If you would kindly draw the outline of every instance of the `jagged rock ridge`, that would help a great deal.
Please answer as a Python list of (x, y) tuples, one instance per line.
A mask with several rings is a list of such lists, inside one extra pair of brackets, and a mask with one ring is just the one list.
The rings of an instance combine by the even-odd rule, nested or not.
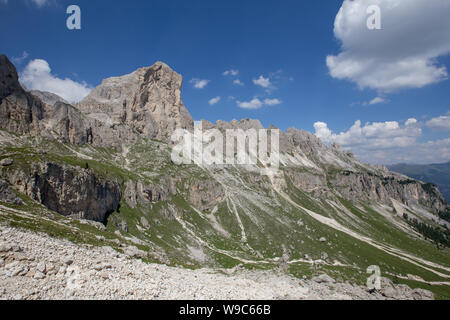
[[(39, 92), (29, 93), (19, 84), (17, 71), (4, 54), (0, 59), (0, 74), (1, 78), (0, 95), (1, 128), (20, 134), (31, 133), (38, 133), (47, 138), (56, 139), (76, 145), (91, 144), (95, 146), (120, 148), (125, 144), (133, 143), (140, 137), (169, 141), (171, 134), (178, 128), (193, 130), (193, 120), (181, 100), (182, 77), (162, 62), (157, 62), (153, 66), (139, 69), (128, 75), (106, 79), (87, 97), (74, 107), (52, 94)], [(299, 172), (295, 170), (287, 170), (287, 176), (293, 181), (295, 186), (317, 196), (331, 194), (328, 185), (331, 184), (341, 196), (349, 200), (366, 199), (390, 204), (391, 197), (408, 205), (424, 204), (437, 212), (445, 209), (447, 204), (437, 189), (427, 192), (418, 181), (410, 180), (406, 183), (396, 183), (406, 180), (400, 176), (365, 165), (356, 160), (353, 155), (342, 151), (337, 145), (327, 147), (318, 138), (302, 130), (291, 128), (285, 133), (281, 133), (280, 148), (283, 154), (295, 153), (297, 157), (292, 164), (310, 167), (310, 172)], [(220, 130), (233, 129), (264, 129), (258, 120), (245, 119), (231, 122), (218, 121), (215, 125), (206, 121), (202, 122), (204, 129), (216, 128)], [(331, 177), (326, 170), (332, 166), (343, 171)], [(220, 202), (221, 196), (214, 197)], [(287, 163), (294, 158), (286, 158)]]
[[(272, 177), (262, 176), (258, 166), (220, 166), (174, 165), (171, 160), (170, 134), (177, 128), (192, 129), (192, 119), (181, 101), (181, 77), (161, 62), (125, 76), (107, 79), (84, 100), (74, 106), (57, 99), (44, 101), (21, 88), (14, 66), (2, 55), (0, 67), (0, 179), (4, 180), (1, 190), (0, 221), (33, 216), (23, 211), (63, 220), (66, 225), (73, 221), (59, 215), (105, 222), (105, 236), (94, 235), (96, 240), (108, 237), (108, 245), (132, 243), (140, 248), (131, 255), (155, 259), (161, 263), (198, 267), (247, 265), (274, 266), (298, 276), (298, 264), (302, 269), (319, 266), (333, 270), (337, 267), (365, 273), (368, 264), (381, 263), (386, 273), (423, 283), (447, 281), (443, 275), (450, 262), (441, 247), (446, 238), (436, 231), (449, 224), (436, 214), (448, 208), (447, 204), (434, 186), (360, 162), (350, 153), (343, 151), (338, 145), (326, 146), (313, 134), (293, 128), (280, 133), (281, 167), (278, 175)], [(245, 119), (240, 121), (210, 123), (203, 120), (203, 129), (264, 129), (258, 120)], [(435, 245), (424, 239), (416, 226), (418, 222), (431, 226), (427, 234), (440, 241)], [(15, 194), (21, 194), (24, 204), (13, 204)], [(8, 205), (14, 205), (23, 210), (9, 209)], [(93, 236), (79, 231), (86, 238)], [(62, 223), (52, 226), (59, 229)]]
[(182, 77), (162, 62), (156, 62), (153, 66), (139, 69), (132, 73), (121, 77), (110, 78), (103, 81), (101, 85), (94, 89), (84, 100), (77, 104), (77, 108), (91, 117), (110, 125), (116, 125), (123, 124), (127, 125), (140, 135), (148, 138), (168, 141), (175, 130), (179, 128), (193, 130), (193, 120), (181, 100)]

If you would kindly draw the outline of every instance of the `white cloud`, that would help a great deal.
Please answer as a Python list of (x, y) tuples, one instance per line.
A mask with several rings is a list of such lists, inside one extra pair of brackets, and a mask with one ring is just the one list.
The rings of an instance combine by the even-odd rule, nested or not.
[(209, 100), (209, 104), (212, 105), (214, 105), (220, 102), (221, 98), (220, 96), (213, 98)]
[(406, 127), (407, 126), (416, 125), (418, 123), (417, 119), (413, 118), (411, 118), (409, 119), (405, 122)]
[(417, 120), (413, 119), (409, 119), (403, 126), (396, 121), (378, 122), (362, 124), (360, 120), (356, 121), (355, 123), (348, 131), (337, 134), (332, 132), (324, 122), (316, 122), (314, 125), (316, 136), (326, 143), (332, 143), (336, 142), (344, 146), (361, 147), (365, 149), (390, 148), (397, 147), (403, 147), (415, 144), (416, 140), (422, 133), (422, 129), (416, 125)]
[(440, 130), (450, 130), (450, 116), (439, 116), (441, 117), (434, 118), (430, 120), (425, 125), (433, 129)]
[(196, 78), (194, 78), (189, 82), (193, 84), (194, 88), (198, 89), (202, 89), (206, 87), (209, 84), (210, 80), (204, 80)]
[[(450, 138), (443, 139), (434, 141), (430, 141), (419, 145), (417, 149), (415, 155), (418, 151), (419, 156), (423, 156), (424, 160), (423, 163), (433, 163), (448, 162), (450, 158)], [(410, 157), (415, 154), (410, 152), (406, 153), (405, 157)], [(409, 161), (418, 161), (413, 158)]]
[(233, 82), (234, 85), (243, 86), (244, 86), (244, 83), (239, 79), (235, 79)]
[(246, 102), (237, 101), (237, 103), (240, 108), (247, 109), (258, 109), (262, 107), (263, 106), (263, 102), (257, 98), (253, 98), (251, 101), (247, 102)]
[(235, 76), (239, 75), (239, 70), (230, 69), (232, 70), (228, 70), (223, 73), (224, 76), (230, 76), (228, 75)]
[(264, 104), (269, 106), (278, 105), (282, 103), (282, 101), (278, 99), (274, 98), (276, 99), (266, 99), (264, 100)]
[(354, 125), (346, 131), (339, 133), (335, 133), (329, 129), (327, 124), (323, 122), (314, 123), (315, 135), (321, 139), (324, 143), (330, 144), (335, 142), (341, 144), (345, 150), (353, 151), (360, 160), (370, 163), (377, 163), (390, 164), (402, 162), (413, 163), (422, 163), (445, 162), (450, 159), (450, 138), (440, 140), (424, 142), (419, 142), (418, 139), (422, 137), (422, 132), (421, 125), (416, 119), (412, 118), (406, 121), (403, 125), (395, 121), (368, 123), (362, 125), (361, 121), (356, 121)]
[(68, 101), (72, 103), (79, 101), (89, 94), (92, 89), (86, 82), (79, 83), (68, 78), (60, 79), (51, 73), (51, 69), (47, 61), (40, 59), (36, 59), (31, 61), (30, 61), (20, 76), (20, 80), (28, 89), (33, 90), (47, 91), (58, 95)]
[[(436, 58), (450, 54), (450, 0), (361, 0), (355, 1), (345, 0), (335, 20), (334, 33), (341, 43), (341, 52), (337, 55), (329, 55), (326, 60), (331, 76), (338, 79), (345, 79), (357, 83), (360, 88), (370, 88), (385, 92), (409, 88), (418, 88), (447, 79), (447, 70), (445, 66), (439, 65)], [(370, 15), (365, 12), (370, 5), (379, 5), (381, 12), (382, 30), (368, 30), (367, 25), (367, 20)]]
[(388, 102), (388, 100), (384, 98), (380, 97), (377, 97), (375, 98), (370, 101), (364, 104), (367, 105), (371, 105), (380, 104)]
[(8, 2), (8, 0), (0, 0), (0, 3), (3, 4), (7, 4)]
[(315, 135), (319, 138), (325, 143), (332, 143), (335, 138), (335, 136), (333, 136), (332, 131), (328, 128), (328, 124), (324, 122), (316, 122), (315, 124), (314, 122)]
[(264, 88), (268, 88), (272, 85), (270, 79), (265, 77), (261, 75), (258, 79), (253, 79), (253, 83), (258, 86), (260, 86)]
[(246, 102), (237, 101), (237, 105), (241, 108), (246, 109), (258, 109), (264, 106), (271, 106), (278, 105), (282, 103), (279, 99), (266, 99), (263, 101), (256, 97), (251, 100), (252, 101)]
[(20, 64), (25, 61), (28, 57), (29, 56), (28, 52), (24, 51), (20, 57), (12, 57), (11, 61), (12, 60), (15, 64)]

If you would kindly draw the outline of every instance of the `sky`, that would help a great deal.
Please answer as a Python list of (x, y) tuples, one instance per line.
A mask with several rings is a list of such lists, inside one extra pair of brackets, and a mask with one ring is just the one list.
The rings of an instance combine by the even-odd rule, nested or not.
[[(337, 142), (364, 161), (376, 164), (411, 163), (437, 163), (450, 161), (450, 82), (448, 78), (450, 59), (450, 0), (348, 0), (342, 1), (258, 0), (141, 0), (116, 1), (100, 0), (0, 0), (0, 53), (6, 54), (17, 67), (22, 84), (28, 88), (53, 92), (72, 102), (79, 101), (107, 77), (123, 75), (161, 60), (183, 76), (182, 100), (195, 120), (205, 119), (211, 121), (249, 118), (258, 119), (266, 126), (273, 125), (283, 130), (293, 126), (314, 133), (326, 144)], [(78, 5), (81, 12), (80, 30), (68, 30), (66, 22), (70, 15), (66, 12), (69, 5)]]

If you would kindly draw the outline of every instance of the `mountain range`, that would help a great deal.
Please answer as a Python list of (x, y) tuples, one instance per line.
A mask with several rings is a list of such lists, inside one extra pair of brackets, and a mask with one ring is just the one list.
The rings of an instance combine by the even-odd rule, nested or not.
[[(127, 75), (106, 79), (83, 100), (73, 105), (50, 93), (24, 90), (15, 67), (5, 55), (0, 55), (0, 222), (12, 227), (42, 232), (77, 243), (111, 247), (120, 252), (126, 252), (145, 261), (187, 268), (232, 268), (239, 266), (250, 269), (279, 270), (299, 278), (326, 273), (341, 282), (347, 281), (363, 285), (368, 277), (366, 271), (369, 266), (378, 265), (383, 275), (395, 282), (433, 291), (437, 297), (450, 298), (450, 247), (449, 222), (441, 218), (449, 207), (441, 192), (432, 184), (390, 171), (386, 168), (363, 163), (337, 145), (326, 146), (313, 134), (292, 127), (280, 135), (280, 173), (274, 176), (260, 176), (261, 164), (243, 166), (174, 164), (171, 159), (171, 135), (178, 129), (192, 131), (195, 123), (181, 99), (182, 77), (161, 61)], [(244, 119), (231, 121), (203, 122), (203, 129), (265, 129), (258, 120)]]

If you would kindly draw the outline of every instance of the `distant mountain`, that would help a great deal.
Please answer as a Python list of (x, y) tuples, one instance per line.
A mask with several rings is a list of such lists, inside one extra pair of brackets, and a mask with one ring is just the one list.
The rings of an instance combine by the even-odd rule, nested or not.
[(388, 167), (392, 171), (397, 172), (422, 181), (432, 183), (438, 186), (441, 192), (448, 201), (450, 201), (450, 162), (440, 164), (421, 165), (399, 164)]

